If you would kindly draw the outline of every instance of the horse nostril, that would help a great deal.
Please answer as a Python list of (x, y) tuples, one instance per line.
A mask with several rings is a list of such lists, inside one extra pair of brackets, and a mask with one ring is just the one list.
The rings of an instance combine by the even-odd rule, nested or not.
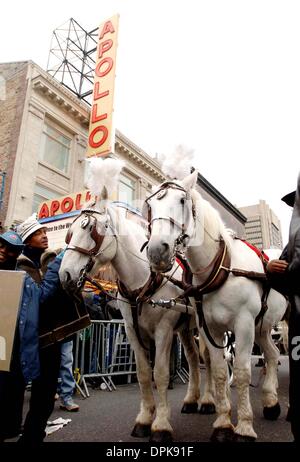
[(69, 272), (67, 270), (65, 273), (65, 282), (67, 283), (71, 280), (71, 276)]
[(163, 252), (161, 253), (164, 255), (168, 253), (169, 251), (169, 244), (167, 243), (162, 243)]

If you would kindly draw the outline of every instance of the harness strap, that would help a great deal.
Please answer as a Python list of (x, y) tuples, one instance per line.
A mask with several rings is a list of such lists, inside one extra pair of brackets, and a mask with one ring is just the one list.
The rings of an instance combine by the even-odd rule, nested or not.
[(248, 278), (249, 279), (257, 280), (260, 281), (265, 282), (267, 279), (267, 277), (265, 273), (250, 271), (243, 270), (235, 268), (228, 269), (228, 271), (232, 273), (235, 276), (239, 277), (239, 276)]
[[(192, 285), (192, 280), (193, 274), (186, 260), (182, 258), (182, 257), (179, 253), (177, 257), (181, 262), (185, 269), (183, 276), (182, 281), (175, 282), (175, 279), (170, 279), (174, 284), (178, 286), (184, 290), (184, 296), (195, 297), (199, 294), (206, 294), (216, 290), (225, 282), (228, 277), (229, 273), (230, 259), (230, 255), (227, 247), (223, 239), (220, 243), (220, 248), (217, 255), (217, 258), (214, 258), (212, 271), (204, 283), (197, 285)], [(211, 264), (206, 268), (210, 268)]]
[(143, 287), (139, 288), (132, 291), (127, 288), (121, 280), (117, 280), (118, 289), (120, 293), (123, 297), (128, 299), (130, 303), (133, 321), (133, 326), (140, 344), (145, 350), (150, 350), (145, 345), (142, 339), (140, 332), (138, 320), (138, 316), (141, 315), (143, 303), (153, 295), (160, 286), (164, 278), (163, 274), (151, 272), (150, 276), (146, 283)]
[(218, 345), (213, 338), (210, 333), (204, 316), (203, 309), (203, 296), (204, 295), (200, 294), (197, 296), (193, 298), (195, 298), (196, 308), (198, 316), (199, 322), (199, 326), (202, 327), (209, 341), (215, 348), (219, 349), (223, 349), (227, 348), (230, 342), (229, 336), (228, 336), (226, 345)]
[(269, 295), (271, 288), (270, 284), (268, 283), (263, 283), (263, 291), (261, 299), (261, 309), (259, 313), (255, 319), (255, 327), (259, 322), (261, 319), (261, 325), (260, 330), (261, 332), (263, 322), (263, 318), (267, 310), (268, 310), (267, 299)]

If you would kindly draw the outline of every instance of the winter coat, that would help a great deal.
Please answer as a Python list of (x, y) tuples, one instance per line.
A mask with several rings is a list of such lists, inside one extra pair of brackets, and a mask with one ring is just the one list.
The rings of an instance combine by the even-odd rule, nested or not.
[(42, 282), (39, 286), (30, 276), (26, 275), (25, 280), (18, 321), (20, 344), (20, 358), (22, 371), (26, 382), (38, 377), (40, 369), (39, 358), (39, 316), (40, 304), (46, 301), (49, 297), (55, 293), (59, 284), (59, 277), (58, 273), (63, 256), (59, 255), (55, 259), (49, 266)]
[[(59, 282), (55, 291), (45, 300), (40, 303), (39, 318), (39, 324), (40, 346), (42, 348), (55, 343), (60, 342), (70, 341), (75, 332), (85, 328), (91, 323), (86, 309), (80, 294), (77, 295), (76, 300), (70, 297), (63, 289)], [(44, 274), (48, 264), (56, 255), (61, 249), (54, 251), (48, 250), (42, 253), (38, 264), (23, 254), (18, 258), (18, 268), (26, 271), (39, 285), (43, 280)]]
[(289, 236), (289, 242), (287, 248), (287, 259), (289, 263), (288, 270), (291, 279), (292, 289), (294, 294), (300, 295), (300, 175), (299, 173), (295, 201), (290, 225)]
[(17, 268), (26, 272), (33, 280), (39, 284), (41, 283), (46, 272), (49, 262), (54, 260), (58, 252), (53, 251), (51, 250), (47, 250), (41, 254), (40, 261), (40, 267), (37, 267), (33, 261), (25, 255), (23, 254), (20, 255), (17, 260)]

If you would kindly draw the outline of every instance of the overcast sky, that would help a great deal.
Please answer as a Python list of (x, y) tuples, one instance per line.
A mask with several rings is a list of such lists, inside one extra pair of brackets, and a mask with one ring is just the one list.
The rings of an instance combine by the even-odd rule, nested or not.
[(29, 0), (22, 2), (12, 0), (1, 7), (0, 26), (0, 63), (30, 59), (46, 69), (53, 30), (73, 16), (86, 30), (91, 30), (116, 13), (120, 13), (115, 104), (115, 124), (124, 134), (151, 155), (174, 152), (176, 145), (182, 144), (195, 151), (195, 166), (225, 197), (238, 207), (253, 204), (264, 198), (281, 221), (284, 243), (288, 237), (290, 208), (279, 200), (285, 194), (295, 189), (300, 163), (300, 2), (287, 0), (205, 0), (102, 0), (84, 2), (77, 0), (52, 0), (48, 2)]

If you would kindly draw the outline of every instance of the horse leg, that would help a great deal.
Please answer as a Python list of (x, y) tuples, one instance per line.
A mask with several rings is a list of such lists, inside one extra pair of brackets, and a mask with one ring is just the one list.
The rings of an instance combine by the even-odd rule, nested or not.
[(196, 413), (198, 409), (198, 401), (200, 397), (200, 378), (199, 355), (198, 350), (191, 330), (184, 328), (182, 331), (178, 332), (179, 337), (183, 346), (186, 358), (188, 363), (189, 369), (189, 376), (188, 389), (184, 399), (184, 403), (181, 412), (184, 413)]
[(265, 378), (262, 389), (263, 412), (264, 416), (267, 420), (276, 420), (280, 414), (280, 408), (277, 391), (278, 387), (278, 379), (277, 375), (279, 352), (271, 337), (271, 333), (268, 331), (264, 331), (260, 334), (258, 325), (255, 342), (259, 344), (264, 354), (266, 370)]
[(158, 395), (158, 402), (156, 410), (156, 416), (151, 427), (151, 436), (150, 441), (155, 442), (155, 443), (172, 441), (173, 430), (169, 422), (170, 414), (170, 409), (167, 400), (167, 390), (169, 382), (170, 372), (169, 368), (170, 356), (173, 334), (173, 330), (170, 326), (162, 328), (162, 327), (155, 332), (155, 342), (156, 350), (155, 355), (154, 378)]
[(234, 365), (234, 377), (238, 398), (237, 408), (238, 420), (237, 425), (235, 428), (235, 441), (253, 441), (258, 437), (253, 428), (253, 415), (249, 393), (249, 387), (251, 380), (251, 356), (254, 340), (254, 321), (252, 317), (249, 316), (238, 319), (235, 325), (236, 353)]
[(211, 362), (209, 351), (206, 345), (204, 338), (204, 333), (199, 333), (199, 344), (201, 357), (202, 357), (204, 362), (206, 371), (205, 376), (205, 383), (204, 392), (203, 396), (201, 400), (200, 414), (206, 414), (204, 415), (214, 414), (216, 411), (215, 407), (214, 394), (215, 394), (214, 385), (212, 377)]
[(135, 353), (136, 371), (141, 394), (140, 411), (136, 418), (134, 427), (131, 433), (132, 436), (141, 438), (150, 436), (151, 431), (151, 426), (155, 409), (155, 404), (152, 387), (152, 369), (144, 349), (140, 344), (134, 332), (130, 332), (130, 330), (127, 326), (126, 332), (130, 343)]
[[(211, 442), (225, 442), (232, 439), (233, 434), (233, 426), (231, 422), (231, 407), (229, 397), (228, 375), (227, 370), (227, 365), (223, 356), (223, 349), (218, 349), (214, 347), (209, 343), (207, 343), (211, 360), (211, 364), (212, 378), (215, 385), (215, 401), (217, 417), (213, 425), (214, 430), (211, 437)], [(224, 336), (213, 334), (216, 343), (222, 346)]]

